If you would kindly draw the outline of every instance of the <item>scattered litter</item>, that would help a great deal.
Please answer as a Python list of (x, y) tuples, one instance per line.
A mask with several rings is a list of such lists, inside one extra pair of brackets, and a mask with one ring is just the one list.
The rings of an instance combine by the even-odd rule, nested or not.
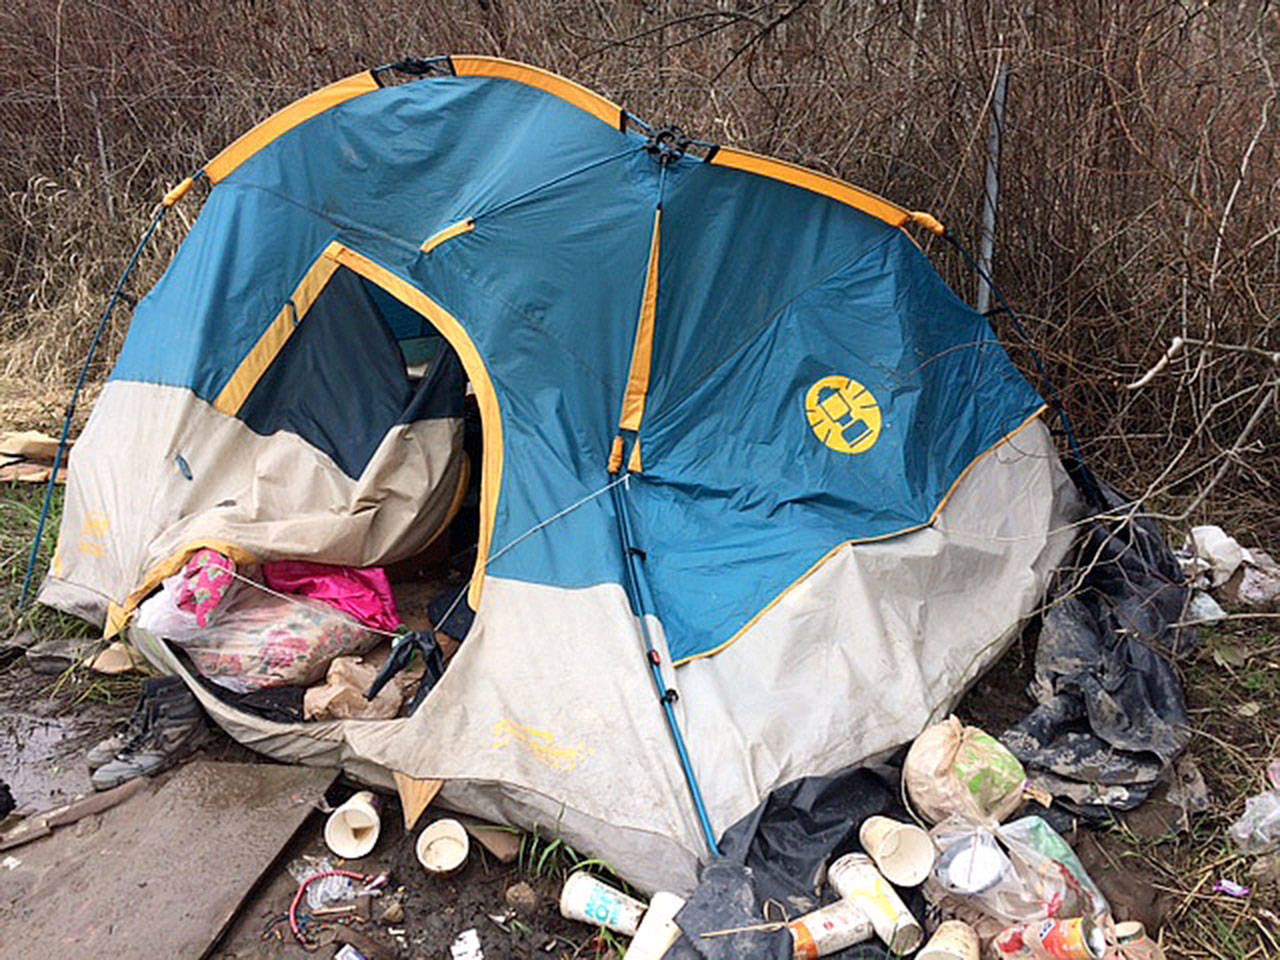
[(910, 799), (916, 810), (931, 823), (937, 823), (956, 813), (973, 820), (1004, 819), (1020, 805), (1026, 776), (1021, 764), (1004, 745), (979, 728), (965, 725), (954, 716), (929, 727), (912, 744), (903, 766), (903, 776)]
[(458, 935), (451, 945), (451, 954), (452, 960), (483, 960), (484, 956), (480, 943), (478, 933), (475, 928), (469, 928)]
[(1267, 775), (1271, 788), (1247, 799), (1244, 813), (1229, 829), (1229, 834), (1243, 854), (1258, 854), (1264, 852), (1280, 841), (1280, 759), (1268, 765)]
[(303, 698), (304, 718), (309, 721), (345, 719), (373, 720), (394, 718), (398, 715), (405, 700), (411, 696), (423, 674), (422, 666), (417, 666), (399, 673), (370, 700), (364, 695), (383, 668), (390, 653), (390, 644), (383, 644), (367, 655), (355, 656), (337, 656), (329, 663), (324, 682), (307, 688)]
[(1055, 960), (1096, 960), (1104, 955), (1106, 948), (1104, 933), (1087, 918), (1076, 917), (1062, 920), (1053, 919), (1019, 924), (1002, 931), (995, 939), (992, 946), (996, 956), (1004, 960), (1040, 960), (1045, 957)]
[(381, 827), (378, 798), (370, 791), (358, 791), (328, 816), (324, 831), (325, 843), (333, 853), (344, 859), (350, 860), (363, 858), (373, 850), (379, 838)]
[(1224, 620), (1228, 615), (1226, 611), (1207, 591), (1197, 590), (1192, 595), (1187, 614), (1187, 619), (1195, 623), (1214, 623)]
[(307, 883), (317, 876), (325, 875), (325, 880), (308, 884), (306, 899), (307, 908), (312, 912), (355, 899), (355, 887), (350, 876), (338, 874), (332, 862), (326, 857), (302, 857), (291, 862), (287, 869), (292, 878), (299, 884)]
[(626, 952), (628, 960), (661, 960), (683, 933), (673, 918), (685, 904), (684, 898), (668, 891), (659, 891), (654, 894), (637, 931)]
[(873, 816), (865, 820), (859, 830), (859, 841), (885, 878), (898, 887), (914, 887), (922, 883), (932, 870), (936, 857), (936, 850), (929, 835), (917, 826), (900, 822), (884, 816)]
[(1193, 528), (1190, 532), (1190, 536), (1182, 551), (1184, 555), (1188, 553), (1201, 562), (1195, 566), (1208, 575), (1210, 585), (1217, 587), (1226, 583), (1244, 560), (1245, 553), (1239, 544), (1216, 525), (1206, 525)]
[(794, 957), (809, 960), (836, 952), (871, 938), (874, 931), (870, 920), (862, 909), (850, 900), (843, 899), (800, 917), (788, 924), (794, 941)]
[(1245, 898), (1249, 896), (1251, 892), (1249, 888), (1226, 879), (1220, 879), (1214, 884), (1213, 891), (1237, 898)]
[(562, 889), (559, 905), (561, 915), (567, 919), (576, 920), (596, 926), (601, 926), (630, 937), (635, 936), (642, 917), (646, 909), (646, 905), (583, 871), (575, 871), (567, 878)]
[(443, 818), (430, 823), (419, 836), (415, 847), (418, 860), (428, 873), (443, 875), (459, 869), (466, 861), (469, 851), (469, 837), (460, 822), (450, 818)]
[(344, 944), (334, 955), (333, 960), (368, 960), (365, 955), (349, 944)]
[(829, 883), (842, 898), (852, 901), (859, 910), (866, 915), (877, 935), (895, 954), (907, 954), (917, 949), (923, 939), (923, 930), (892, 887), (879, 872), (870, 858), (863, 854), (844, 855), (831, 864), (828, 874)]
[(1114, 931), (1117, 947), (1117, 960), (1166, 960), (1166, 956), (1162, 948), (1147, 935), (1144, 925), (1136, 921), (1125, 921), (1115, 925)]
[(942, 923), (923, 949), (917, 956), (916, 960), (979, 960), (980, 944), (978, 936), (972, 927), (962, 921), (949, 920)]
[(1268, 554), (1259, 550), (1246, 551), (1246, 559), (1241, 569), (1221, 590), (1227, 601), (1251, 608), (1269, 610), (1280, 606), (1280, 565)]
[(11, 855), (6, 855), (0, 864), (9, 870), (13, 870), (20, 866), (22, 861), (19, 859)]

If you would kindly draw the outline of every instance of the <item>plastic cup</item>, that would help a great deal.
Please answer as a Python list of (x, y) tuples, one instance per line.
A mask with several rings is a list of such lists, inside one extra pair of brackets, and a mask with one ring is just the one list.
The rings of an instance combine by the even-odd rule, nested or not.
[(852, 900), (842, 899), (803, 916), (787, 924), (793, 936), (793, 956), (798, 960), (809, 960), (835, 952), (857, 943), (870, 939), (873, 935), (872, 923)]
[(660, 960), (681, 936), (682, 932), (673, 918), (683, 906), (686, 900), (673, 893), (659, 890), (652, 898), (635, 935), (626, 951), (627, 960)]
[(350, 860), (364, 857), (372, 851), (380, 835), (380, 822), (377, 799), (371, 791), (359, 791), (330, 814), (324, 829), (324, 839), (330, 850), (339, 857)]
[(980, 943), (976, 932), (969, 924), (956, 920), (943, 922), (923, 949), (917, 956), (915, 960), (979, 960), (980, 952)]
[(420, 834), (415, 847), (417, 858), (427, 872), (435, 874), (447, 874), (459, 868), (466, 861), (469, 851), (469, 838), (463, 826), (455, 819), (443, 818), (430, 823)]
[(831, 864), (828, 873), (828, 881), (841, 897), (852, 901), (869, 919), (878, 937), (886, 943), (895, 954), (907, 954), (917, 949), (923, 939), (923, 930), (889, 883), (879, 872), (870, 858), (862, 854), (849, 854), (839, 858)]
[(859, 832), (860, 842), (884, 877), (897, 886), (915, 887), (926, 879), (935, 862), (936, 850), (928, 833), (914, 825), (900, 822), (884, 816), (873, 816), (864, 821)]
[(562, 917), (598, 926), (602, 926), (629, 937), (635, 937), (646, 909), (645, 905), (583, 871), (576, 871), (569, 876), (562, 889), (559, 906)]

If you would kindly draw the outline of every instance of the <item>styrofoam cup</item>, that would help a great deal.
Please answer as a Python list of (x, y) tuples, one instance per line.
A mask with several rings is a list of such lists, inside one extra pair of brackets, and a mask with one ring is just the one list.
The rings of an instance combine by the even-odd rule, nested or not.
[(912, 824), (903, 823), (884, 816), (872, 816), (862, 823), (859, 833), (859, 841), (885, 878), (899, 887), (915, 887), (925, 880), (934, 864), (936, 852), (933, 842), (927, 832)]
[(607, 928), (626, 936), (635, 937), (646, 908), (645, 904), (606, 884), (584, 871), (574, 871), (563, 886), (559, 904), (561, 915), (569, 919)]
[(968, 923), (956, 920), (950, 920), (941, 924), (922, 951), (917, 955), (916, 960), (979, 960), (980, 952), (980, 945), (977, 933)]
[(889, 883), (879, 872), (870, 858), (862, 854), (848, 854), (839, 858), (829, 866), (828, 881), (841, 897), (852, 901), (869, 919), (878, 937), (896, 954), (907, 954), (917, 949), (923, 939), (923, 930)]
[(820, 909), (800, 917), (788, 924), (793, 938), (793, 956), (798, 960), (809, 960), (830, 954), (871, 938), (873, 934), (872, 924), (863, 911), (851, 900), (842, 899)]
[(442, 818), (431, 823), (420, 833), (415, 846), (416, 855), (420, 863), (429, 873), (446, 874), (458, 869), (466, 861), (469, 851), (469, 838), (463, 825), (452, 818)]
[(344, 859), (359, 859), (369, 854), (376, 844), (380, 833), (380, 822), (377, 799), (371, 791), (359, 791), (330, 814), (324, 829), (324, 838), (327, 845), (334, 854)]
[(660, 960), (681, 936), (682, 931), (673, 918), (686, 901), (674, 893), (660, 891), (654, 894), (635, 935), (626, 951), (627, 960)]

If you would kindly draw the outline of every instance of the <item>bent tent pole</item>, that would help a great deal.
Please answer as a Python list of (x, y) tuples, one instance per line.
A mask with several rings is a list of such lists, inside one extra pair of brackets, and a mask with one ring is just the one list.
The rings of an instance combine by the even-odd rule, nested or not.
[(175, 195), (176, 191), (171, 191), (157, 208), (148, 226), (137, 244), (106, 305), (82, 366), (66, 410), (58, 446), (47, 485), (37, 528), (28, 559), (16, 613), (19, 618), (26, 608), (33, 576), (37, 562), (57, 480), (65, 454), (78, 400), (90, 368), (109, 322), (119, 301), (126, 298), (125, 287), (143, 252), (171, 206), (181, 194)]

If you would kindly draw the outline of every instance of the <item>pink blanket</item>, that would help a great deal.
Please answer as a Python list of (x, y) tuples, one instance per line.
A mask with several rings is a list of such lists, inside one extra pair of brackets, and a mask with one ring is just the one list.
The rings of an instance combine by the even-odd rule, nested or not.
[(298, 560), (263, 564), (263, 575), (269, 587), (281, 593), (298, 594), (327, 604), (351, 616), (367, 626), (394, 632), (401, 624), (390, 584), (383, 568), (354, 568), (316, 564)]

